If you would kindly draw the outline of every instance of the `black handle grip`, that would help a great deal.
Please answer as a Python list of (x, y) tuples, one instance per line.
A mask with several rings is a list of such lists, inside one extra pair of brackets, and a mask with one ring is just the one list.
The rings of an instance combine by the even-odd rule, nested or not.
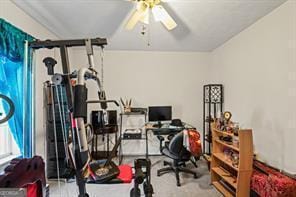
[(57, 62), (54, 58), (50, 57), (47, 57), (43, 59), (43, 62), (46, 66), (48, 70), (48, 75), (54, 75), (54, 67), (57, 63)]
[(85, 85), (76, 85), (74, 89), (74, 113), (73, 111), (74, 118), (82, 118), (86, 119), (87, 117), (87, 89)]

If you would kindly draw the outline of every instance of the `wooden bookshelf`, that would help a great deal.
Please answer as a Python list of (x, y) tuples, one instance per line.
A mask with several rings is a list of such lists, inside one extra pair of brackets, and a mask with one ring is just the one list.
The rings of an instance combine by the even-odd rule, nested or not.
[(213, 169), (212, 167), (212, 171), (219, 175), (219, 176), (223, 178), (223, 180), (224, 180), (234, 188), (237, 188), (237, 182), (236, 177), (235, 177), (230, 173), (227, 171), (226, 171), (222, 168), (218, 167), (214, 167)]
[[(238, 171), (238, 168), (232, 165), (231, 161), (228, 161), (225, 157), (223, 153), (213, 153), (212, 155), (212, 159), (213, 157), (216, 161), (218, 160), (223, 163), (230, 167), (231, 168), (236, 171)], [(211, 167), (212, 169), (212, 166)]]
[(232, 149), (238, 152), (239, 152), (239, 148), (235, 146), (231, 145), (233, 144), (228, 144), (228, 143), (221, 141), (223, 140), (216, 139), (215, 141), (220, 144), (227, 147)]
[[(211, 180), (214, 187), (226, 197), (231, 196), (241, 197), (245, 197), (250, 195), (250, 179), (252, 174), (253, 156), (253, 147), (252, 130), (250, 129), (239, 130), (238, 133), (239, 142), (239, 146), (237, 147), (231, 144), (232, 143), (225, 142), (218, 137), (223, 136), (229, 136), (234, 137), (233, 133), (229, 133), (216, 129), (214, 122), (212, 125), (212, 135), (213, 149), (211, 160)], [(224, 151), (226, 148), (239, 155), (239, 162), (238, 166), (234, 166), (230, 160), (225, 156)]]
[(212, 182), (212, 183), (216, 189), (224, 195), (224, 196), (229, 197), (233, 196), (233, 194), (223, 186), (220, 182), (216, 181)]

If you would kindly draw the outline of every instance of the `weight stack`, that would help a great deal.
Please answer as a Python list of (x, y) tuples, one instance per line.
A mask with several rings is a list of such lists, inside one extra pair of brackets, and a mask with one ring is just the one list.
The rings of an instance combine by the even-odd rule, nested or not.
[[(46, 127), (45, 125), (46, 133), (46, 163), (47, 179), (57, 179), (58, 175), (57, 160), (59, 165), (59, 174), (60, 178), (68, 179), (73, 177), (74, 171), (70, 166), (66, 158), (68, 147), (63, 138), (62, 120), (60, 116), (64, 116), (65, 124), (65, 131), (64, 136), (67, 142), (69, 139), (69, 132), (71, 128), (67, 99), (65, 86), (61, 85), (60, 87), (52, 86), (48, 81), (44, 86), (44, 103), (46, 114)], [(55, 132), (56, 128), (57, 150), (56, 154)], [(53, 107), (55, 112), (53, 115)], [(57, 95), (56, 87), (58, 91)], [(58, 106), (60, 101), (60, 107)]]

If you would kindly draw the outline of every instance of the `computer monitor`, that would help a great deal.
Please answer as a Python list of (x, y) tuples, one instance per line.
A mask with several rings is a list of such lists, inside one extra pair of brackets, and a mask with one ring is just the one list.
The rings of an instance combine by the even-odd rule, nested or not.
[(162, 121), (170, 121), (172, 118), (172, 107), (170, 106), (151, 106), (147, 109), (149, 109), (148, 115), (149, 119), (149, 122), (154, 122), (156, 121), (160, 123)]

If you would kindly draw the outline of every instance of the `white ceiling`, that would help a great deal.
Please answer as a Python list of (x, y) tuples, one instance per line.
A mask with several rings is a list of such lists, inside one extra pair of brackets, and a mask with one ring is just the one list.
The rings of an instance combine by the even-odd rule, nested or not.
[[(287, 0), (167, 0), (163, 5), (170, 14), (176, 20), (178, 24), (177, 28), (170, 32), (165, 29), (163, 25), (157, 22), (152, 18), (149, 27), (151, 34), (141, 35), (141, 25), (137, 25), (135, 29), (131, 31), (124, 30), (124, 26), (134, 7), (134, 4), (125, 0), (13, 0), (14, 3), (62, 39), (93, 37), (106, 37), (109, 43), (107, 48), (113, 50), (147, 50), (170, 51), (211, 51), (222, 44), (286, 1)], [(147, 40), (150, 40), (150, 46), (147, 46)]]

